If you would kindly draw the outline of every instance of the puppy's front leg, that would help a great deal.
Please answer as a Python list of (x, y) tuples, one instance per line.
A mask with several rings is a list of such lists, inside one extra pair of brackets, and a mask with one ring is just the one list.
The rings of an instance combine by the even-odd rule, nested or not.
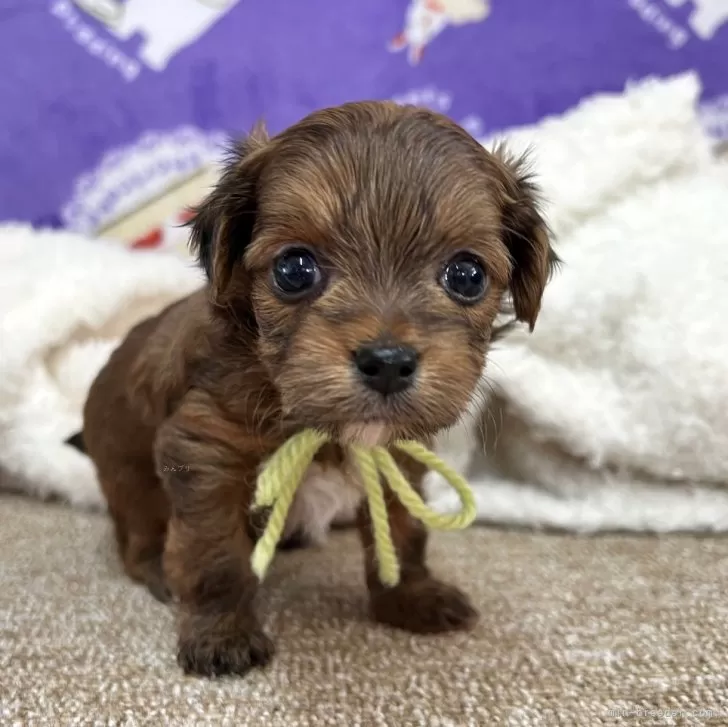
[(172, 514), (168, 530), (164, 562), (168, 584), (179, 600), (178, 662), (185, 672), (209, 676), (244, 673), (252, 667), (266, 665), (273, 653), (272, 642), (260, 627), (254, 608), (258, 581), (250, 566), (252, 543), (244, 525), (259, 458), (254, 448), (234, 425), (212, 417), (207, 409), (183, 405), (161, 430), (157, 442), (158, 467), (170, 498)]
[[(412, 518), (392, 492), (385, 488), (385, 495), (392, 538), (400, 563), (400, 582), (394, 587), (384, 586), (379, 580), (372, 525), (367, 503), (363, 503), (359, 511), (358, 522), (365, 553), (366, 580), (370, 595), (370, 607), (373, 618), (382, 623), (416, 633), (432, 633), (468, 629), (474, 625), (478, 615), (466, 595), (456, 588), (433, 577), (426, 565), (427, 532), (422, 523)], [(410, 480), (419, 490), (423, 472), (419, 465), (399, 453), (393, 453), (403, 471), (410, 476)]]

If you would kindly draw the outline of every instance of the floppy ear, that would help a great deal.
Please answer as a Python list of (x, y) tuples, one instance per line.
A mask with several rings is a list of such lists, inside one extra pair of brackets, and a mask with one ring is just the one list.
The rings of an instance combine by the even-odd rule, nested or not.
[(194, 216), (188, 224), (191, 228), (190, 248), (209, 279), (214, 302), (223, 302), (232, 274), (252, 239), (256, 220), (258, 181), (265, 157), (265, 151), (269, 138), (263, 126), (259, 124), (248, 137), (232, 146), (225, 161), (222, 174), (214, 189), (193, 212)]
[(496, 166), (496, 175), (499, 179), (502, 210), (502, 238), (508, 249), (513, 265), (510, 286), (513, 307), (517, 319), (526, 323), (533, 329), (540, 310), (542, 296), (547, 282), (560, 261), (550, 243), (550, 231), (539, 209), (539, 192), (527, 167), (527, 159), (523, 157), (513, 157), (502, 145), (493, 150), (493, 159)]

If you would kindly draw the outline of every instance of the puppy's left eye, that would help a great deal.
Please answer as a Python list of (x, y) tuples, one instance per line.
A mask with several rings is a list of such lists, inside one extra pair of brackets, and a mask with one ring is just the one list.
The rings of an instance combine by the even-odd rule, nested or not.
[(296, 298), (310, 292), (320, 284), (322, 279), (321, 269), (312, 253), (304, 249), (290, 249), (281, 254), (275, 261), (273, 269), (273, 279), (276, 287), (286, 298)]
[(455, 300), (463, 304), (473, 304), (479, 302), (484, 296), (487, 285), (487, 276), (481, 263), (473, 257), (465, 254), (461, 254), (451, 260), (444, 268), (440, 280), (441, 284), (447, 293)]

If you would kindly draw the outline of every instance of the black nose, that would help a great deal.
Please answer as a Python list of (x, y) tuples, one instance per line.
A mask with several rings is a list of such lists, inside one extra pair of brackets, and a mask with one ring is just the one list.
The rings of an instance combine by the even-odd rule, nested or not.
[(417, 353), (410, 347), (398, 345), (367, 344), (360, 347), (354, 354), (354, 361), (362, 381), (370, 388), (384, 395), (393, 394), (405, 390), (413, 383), (417, 367)]

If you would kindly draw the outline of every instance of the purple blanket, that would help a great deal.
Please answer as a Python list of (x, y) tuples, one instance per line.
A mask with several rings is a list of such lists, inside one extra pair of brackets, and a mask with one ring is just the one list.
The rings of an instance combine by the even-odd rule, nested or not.
[(0, 219), (18, 219), (90, 232), (130, 211), (215, 158), (225, 134), (244, 132), (261, 117), (275, 132), (318, 107), (364, 98), (391, 98), (444, 111), (477, 136), (561, 112), (595, 91), (621, 91), (627, 80), (697, 68), (703, 80), (704, 117), (711, 133), (728, 138), (728, 0), (369, 0), (365, 2), (322, 0), (5, 0), (0, 6), (0, 171)]

